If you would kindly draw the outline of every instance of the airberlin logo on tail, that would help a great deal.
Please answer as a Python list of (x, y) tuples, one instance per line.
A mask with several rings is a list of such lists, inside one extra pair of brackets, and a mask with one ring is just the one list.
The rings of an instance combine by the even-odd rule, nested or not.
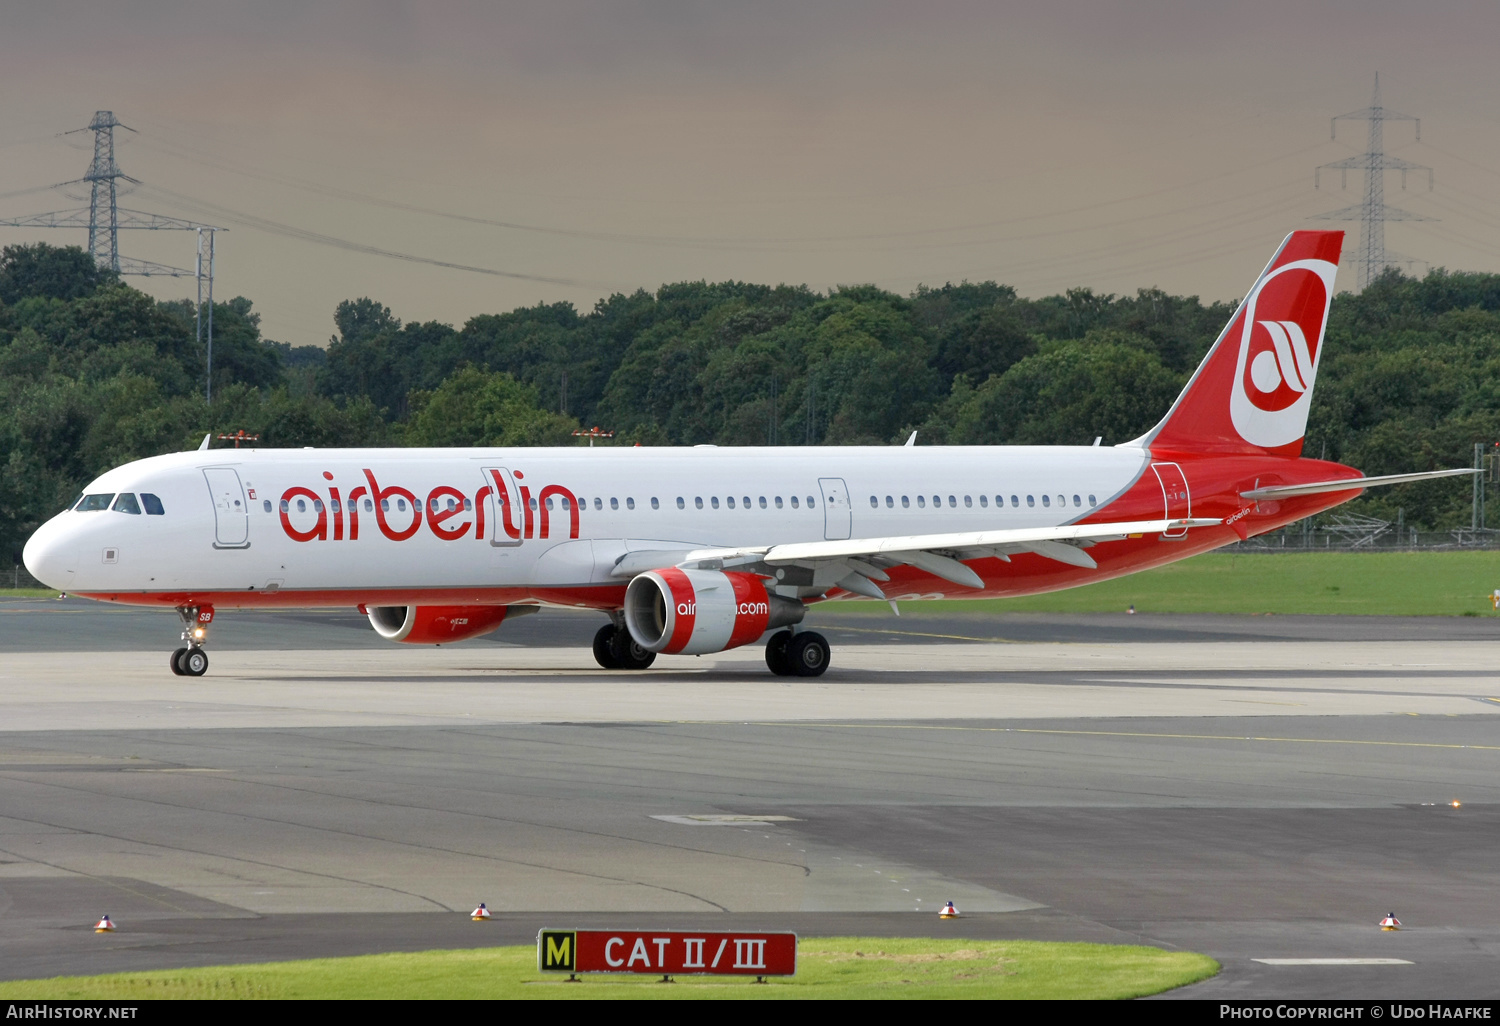
[(1269, 449), (1297, 442), (1304, 434), (1337, 265), (1327, 261), (1307, 259), (1291, 262), (1265, 275), (1240, 310), (1241, 335), (1237, 365), (1230, 400), (1230, 413), (1234, 427), (1246, 442)]

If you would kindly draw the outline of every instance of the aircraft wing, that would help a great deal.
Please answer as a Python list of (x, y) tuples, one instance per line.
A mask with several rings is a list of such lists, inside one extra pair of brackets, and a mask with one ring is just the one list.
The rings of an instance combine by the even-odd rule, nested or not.
[(1399, 484), (1418, 481), (1480, 473), (1476, 468), (1460, 468), (1448, 470), (1355, 478), (1296, 485), (1257, 488), (1240, 493), (1242, 498), (1255, 501)]
[(965, 587), (982, 588), (983, 583), (976, 573), (962, 562), (963, 558), (996, 557), (1007, 561), (1012, 553), (1029, 552), (1072, 565), (1091, 569), (1097, 565), (1084, 549), (1072, 543), (1122, 539), (1129, 536), (1219, 525), (1222, 521), (1216, 518), (1152, 520), (806, 542), (735, 548), (707, 548), (676, 552), (632, 552), (621, 558), (613, 571), (616, 576), (627, 576), (663, 565), (663, 557), (672, 556), (679, 566), (749, 567), (758, 565), (769, 568), (797, 566), (813, 570), (820, 582), (874, 598), (886, 597), (873, 582), (889, 579), (882, 569), (905, 563)]

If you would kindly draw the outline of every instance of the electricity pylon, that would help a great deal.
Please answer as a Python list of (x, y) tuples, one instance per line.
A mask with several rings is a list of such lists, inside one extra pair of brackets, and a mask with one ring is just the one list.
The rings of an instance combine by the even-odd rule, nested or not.
[(1420, 137), (1420, 119), (1384, 108), (1381, 104), (1379, 82), (1377, 72), (1371, 106), (1364, 109), (1336, 116), (1331, 121), (1331, 138), (1335, 138), (1338, 120), (1363, 120), (1368, 122), (1368, 143), (1365, 153), (1319, 166), (1314, 185), (1320, 185), (1320, 170), (1340, 170), (1346, 187), (1348, 170), (1362, 170), (1366, 174), (1363, 202), (1316, 216), (1321, 219), (1361, 222), (1361, 240), (1349, 259), (1356, 267), (1357, 287), (1362, 290), (1390, 264), (1415, 262), (1387, 253), (1385, 246), (1385, 222), (1403, 220), (1422, 221), (1431, 218), (1386, 205), (1384, 201), (1384, 174), (1388, 169), (1401, 171), (1404, 190), (1408, 172), (1426, 171), (1432, 189), (1432, 168), (1387, 155), (1383, 147), (1383, 123), (1395, 120), (1414, 122), (1418, 141)]

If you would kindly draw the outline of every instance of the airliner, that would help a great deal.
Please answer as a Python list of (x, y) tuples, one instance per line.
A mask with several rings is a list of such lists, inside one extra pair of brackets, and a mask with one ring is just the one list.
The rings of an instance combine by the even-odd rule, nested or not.
[(182, 643), (169, 657), (172, 673), (199, 676), (209, 667), (205, 643), (217, 610), (246, 608), (357, 607), (391, 643), (438, 645), (484, 635), (544, 605), (593, 609), (608, 617), (594, 638), (593, 655), (606, 670), (642, 670), (660, 655), (705, 655), (765, 640), (765, 664), (778, 676), (819, 676), (831, 662), (826, 638), (800, 626), (810, 603), (849, 600), (904, 601), (1021, 596), (1080, 586), (1163, 565), (1277, 529), (1356, 497), (1368, 487), (1467, 473), (1466, 469), (1377, 477), (1300, 455), (1344, 233), (1299, 230), (1286, 238), (1162, 421), (1140, 438), (1115, 446), (1031, 446), (695, 447), (394, 449), (208, 449), (155, 456), (112, 469), (88, 485), (74, 505), (39, 527), (23, 551), (27, 570), (50, 587), (102, 601), (173, 608), (183, 621)]

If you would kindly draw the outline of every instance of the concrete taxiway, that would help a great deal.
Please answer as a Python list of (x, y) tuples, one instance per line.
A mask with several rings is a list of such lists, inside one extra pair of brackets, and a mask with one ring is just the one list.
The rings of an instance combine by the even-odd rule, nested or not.
[[(348, 614), (223, 614), (205, 679), (168, 674), (172, 617), (72, 602), (0, 602), (0, 978), (531, 940), (540, 925), (736, 923), (832, 933), (1030, 937), (1148, 943), (1210, 952), (1226, 971), (1178, 996), (1493, 997), (1500, 993), (1500, 680), (1500, 626), (1490, 620), (1174, 617), (822, 617), (836, 660), (824, 678), (791, 681), (766, 674), (758, 647), (711, 658), (666, 660), (641, 675), (600, 672), (584, 647), (599, 619), (550, 612), (508, 623), (490, 640), (439, 649), (386, 647)], [(1265, 965), (1264, 959), (1397, 958), (1409, 965)], [(482, 900), (500, 915), (473, 925), (463, 913)], [(87, 929), (105, 911), (122, 927), (107, 937)], [(935, 909), (952, 898), (966, 917), (939, 923)], [(1393, 910), (1406, 926), (1392, 935), (1375, 924)]]

